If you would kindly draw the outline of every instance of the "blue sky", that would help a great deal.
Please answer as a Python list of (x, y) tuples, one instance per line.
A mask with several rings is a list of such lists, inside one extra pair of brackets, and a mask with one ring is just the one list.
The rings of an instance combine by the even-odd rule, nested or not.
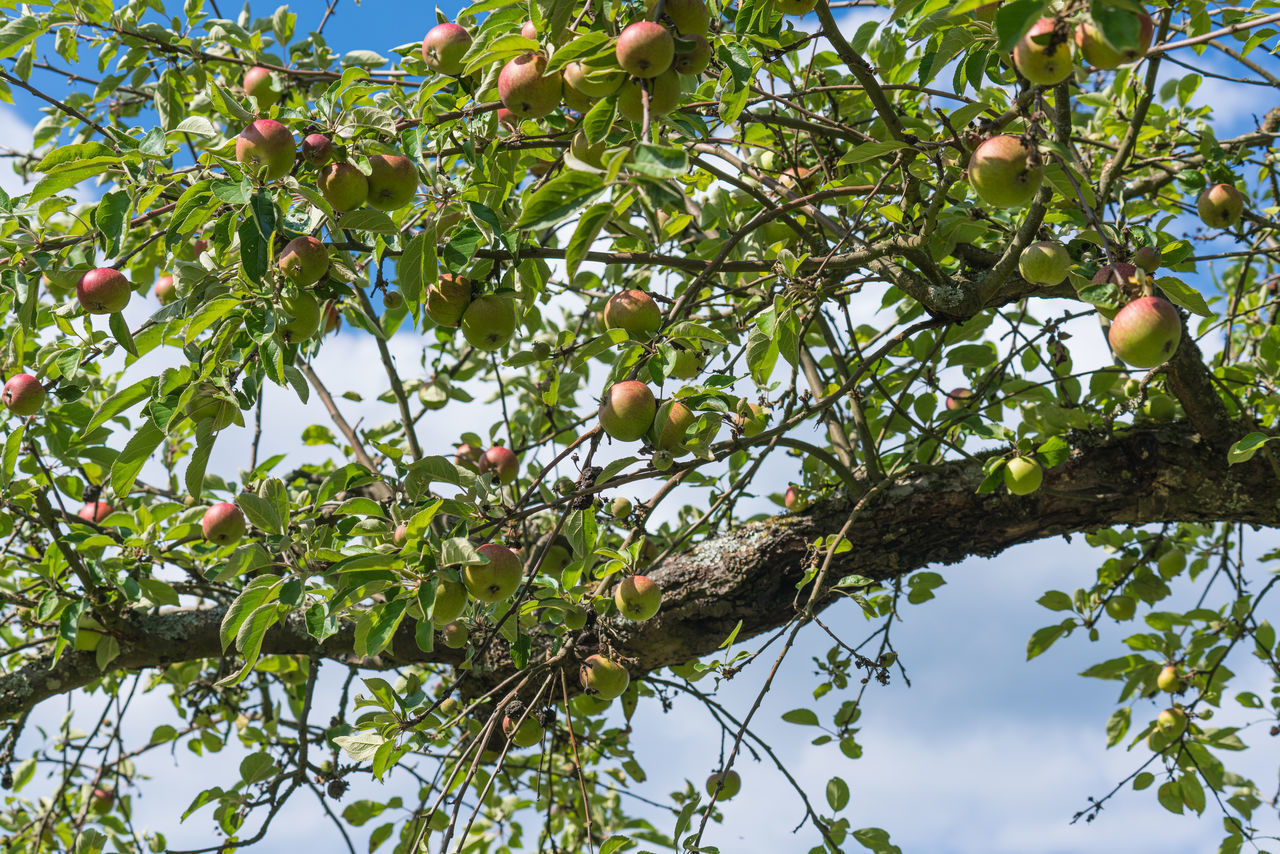
[[(1043, 591), (1088, 586), (1100, 557), (1078, 538), (1071, 545), (1058, 540), (1020, 547), (992, 560), (972, 560), (941, 570), (948, 580), (934, 601), (909, 608), (893, 636), (913, 682), (909, 690), (900, 680), (869, 690), (861, 723), (865, 757), (853, 763), (832, 747), (811, 747), (812, 729), (780, 722), (781, 713), (803, 704), (816, 683), (810, 659), (825, 655), (828, 639), (817, 629), (805, 632), (754, 724), (820, 803), (826, 778), (840, 774), (853, 790), (847, 815), (854, 826), (884, 826), (904, 850), (948, 854), (1007, 852), (1118, 854), (1137, 849), (1189, 854), (1214, 849), (1222, 827), (1210, 810), (1202, 820), (1171, 816), (1156, 805), (1151, 792), (1120, 794), (1095, 823), (1068, 823), (1089, 795), (1101, 796), (1145, 758), (1143, 751), (1105, 750), (1104, 724), (1113, 707), (1117, 686), (1074, 676), (1092, 662), (1119, 654), (1118, 631), (1108, 630), (1096, 645), (1074, 636), (1032, 662), (1025, 662), (1025, 641), (1033, 630), (1061, 618), (1034, 604)], [(635, 792), (661, 802), (687, 778), (700, 785), (719, 757), (720, 735), (696, 703), (680, 700), (668, 715), (651, 701), (636, 716), (634, 744), (650, 779)], [(789, 833), (801, 816), (798, 802), (776, 770), (742, 757), (736, 766), (745, 779), (742, 795), (724, 806), (725, 824), (711, 827), (705, 841), (736, 853), (807, 849), (816, 839), (807, 828), (798, 840)], [(138, 826), (165, 830), (173, 848), (200, 847), (214, 842), (208, 809), (176, 826), (176, 817), (195, 793), (220, 777), (232, 778), (240, 755), (231, 750), (214, 759), (197, 759), (181, 748), (173, 756), (149, 755), (140, 768), (154, 777), (135, 802)], [(341, 1), (326, 28), (327, 41), (339, 52), (360, 48), (382, 51), (422, 35), (437, 20), (430, 6), (387, 0)], [(304, 845), (317, 854), (343, 850), (314, 802), (300, 798), (285, 810), (267, 841), (246, 850), (257, 854), (291, 854)], [(344, 333), (327, 344), (316, 365), (335, 393), (362, 388), (377, 353), (365, 338)], [(327, 421), (315, 403), (269, 410), (263, 453), (290, 452), (292, 461), (316, 459), (324, 450), (300, 446), (301, 427)], [(1210, 80), (1202, 97), (1219, 107), (1222, 137), (1253, 127), (1252, 112), (1266, 107), (1255, 90)], [(434, 426), (425, 440), (444, 453), (462, 429), (477, 429), (490, 420), (483, 405), (449, 407), (450, 422)], [(749, 707), (773, 657), (764, 660), (724, 685), (718, 699), (739, 715)], [(230, 471), (243, 464), (249, 434), (230, 430), (220, 442), (215, 463)], [(1105, 359), (1105, 346), (1095, 325), (1077, 334), (1077, 364)], [(410, 791), (403, 778), (394, 775), (387, 784), (358, 781), (344, 801)], [(169, 719), (167, 702), (144, 699), (134, 724), (139, 735)], [(858, 639), (865, 623), (855, 607), (836, 606), (823, 619)], [(301, 32), (320, 20), (325, 2), (293, 2)], [(762, 476), (780, 483), (796, 478), (796, 460), (783, 458), (770, 462)], [(387, 418), (380, 404), (342, 404), (350, 420)], [(414, 363), (422, 341), (410, 334), (392, 345), (400, 363)], [(1269, 781), (1267, 741), (1260, 741), (1244, 765)], [(40, 118), (33, 98), (17, 92), (17, 117), (30, 125)], [(1267, 692), (1262, 676), (1241, 666), (1245, 689)], [(831, 695), (817, 705), (824, 723), (845, 695)], [(638, 810), (669, 830), (671, 821), (637, 804)], [(9, 124), (3, 141), (11, 146), (21, 130)], [(270, 15), (274, 4), (254, 4), (255, 14)], [(316, 706), (335, 696), (331, 679)], [(1134, 717), (1159, 710), (1138, 705)], [(223, 14), (239, 13), (223, 0)]]

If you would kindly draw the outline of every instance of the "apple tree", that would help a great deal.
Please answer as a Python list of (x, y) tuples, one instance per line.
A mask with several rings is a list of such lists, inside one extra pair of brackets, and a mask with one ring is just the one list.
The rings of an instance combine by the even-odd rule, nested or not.
[[(5, 153), (18, 180), (0, 194), (3, 432), (0, 443), (0, 758), (4, 852), (166, 852), (168, 827), (139, 827), (132, 814), (145, 753), (176, 750), (207, 785), (179, 819), (208, 827), (206, 851), (229, 852), (268, 840), (291, 799), (318, 801), (344, 851), (716, 850), (717, 804), (737, 793), (744, 755), (779, 766), (812, 851), (895, 851), (888, 829), (859, 826), (846, 780), (796, 780), (757, 712), (802, 632), (827, 632), (832, 651), (811, 692), (842, 697), (825, 748), (855, 759), (875, 734), (875, 688), (903, 674), (889, 631), (945, 581), (944, 566), (1037, 539), (1083, 533), (1098, 556), (1074, 592), (1046, 591), (1050, 624), (1030, 637), (1028, 657), (1119, 622), (1128, 636), (1083, 675), (1118, 683), (1118, 703), (1097, 724), (1134, 767), (1088, 814), (1115, 798), (1146, 798), (1223, 823), (1222, 852), (1258, 846), (1273, 796), (1232, 765), (1280, 716), (1278, 695), (1235, 684), (1250, 659), (1280, 680), (1272, 606), (1276, 556), (1260, 546), (1280, 518), (1277, 295), (1277, 16), (1266, 2), (971, 0), (658, 0), (648, 3), (481, 0), (413, 34), (388, 15), (382, 41), (341, 53), (328, 44), (343, 18), (375, 13), (346, 1), (224, 14), (213, 0), (58, 0), (7, 7), (0, 37), (0, 97), (40, 116), (27, 147)], [(726, 733), (711, 776), (670, 794), (666, 826), (640, 816), (625, 794), (647, 762), (628, 725), (681, 694), (708, 710)], [(359, 421), (316, 365), (373, 341), (357, 398), (382, 400), (385, 422)], [(294, 436), (263, 435), (263, 414), (317, 400), (329, 417)], [(1265, 115), (1216, 110), (1206, 87), (1261, 94)], [(757, 703), (729, 709), (715, 692), (731, 675), (758, 680)], [(381, 801), (340, 802), (354, 779), (399, 787)], [(229, 774), (198, 771), (224, 750), (241, 758)], [(150, 696), (167, 718), (137, 723), (134, 709)], [(837, 603), (856, 619), (826, 624), (821, 614)], [(788, 721), (819, 722), (803, 705)]]

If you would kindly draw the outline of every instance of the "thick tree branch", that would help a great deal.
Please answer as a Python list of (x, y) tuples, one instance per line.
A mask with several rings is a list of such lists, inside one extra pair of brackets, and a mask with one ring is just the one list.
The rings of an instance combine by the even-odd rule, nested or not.
[[(984, 476), (981, 459), (947, 464), (903, 481), (868, 503), (849, 531), (853, 549), (836, 557), (831, 577), (858, 574), (883, 581), (934, 564), (950, 564), (971, 556), (991, 556), (1020, 543), (1112, 525), (1137, 525), (1167, 521), (1227, 521), (1280, 526), (1280, 485), (1263, 460), (1227, 467), (1220, 450), (1202, 439), (1190, 423), (1177, 422), (1153, 428), (1138, 428), (1108, 437), (1077, 434), (1071, 459), (1047, 473), (1044, 489), (1028, 497), (975, 493)], [(810, 547), (817, 538), (838, 531), (849, 514), (844, 498), (819, 503), (809, 512), (746, 525), (665, 561), (647, 573), (665, 589), (662, 611), (649, 622), (601, 625), (599, 635), (639, 674), (712, 652), (741, 620), (740, 640), (783, 625), (794, 616), (795, 585), (815, 556)], [(217, 634), (224, 610), (206, 607), (135, 616), (131, 639), (123, 640), (111, 670), (136, 670), (223, 655)], [(387, 651), (375, 658), (354, 658), (354, 626), (349, 622), (322, 643), (310, 637), (300, 616), (268, 631), (262, 650), (265, 655), (292, 654), (328, 658), (366, 669), (386, 669), (414, 663), (457, 664), (461, 654), (443, 647), (426, 654), (416, 646), (411, 620), (403, 624)], [(0, 717), (25, 712), (44, 699), (86, 686), (101, 676), (93, 652), (67, 652), (55, 665), (46, 654), (0, 678)], [(479, 678), (490, 682), (510, 674), (500, 668)], [(827, 595), (824, 607), (839, 596)]]

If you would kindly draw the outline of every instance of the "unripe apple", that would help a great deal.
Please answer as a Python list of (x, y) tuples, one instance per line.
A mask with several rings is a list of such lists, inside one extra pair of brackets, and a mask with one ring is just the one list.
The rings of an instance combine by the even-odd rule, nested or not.
[(1157, 715), (1156, 726), (1164, 736), (1170, 739), (1176, 739), (1184, 733), (1187, 727), (1188, 719), (1186, 712), (1180, 707), (1175, 706), (1164, 710)]
[(1027, 246), (1019, 256), (1019, 270), (1022, 277), (1029, 283), (1051, 286), (1059, 284), (1065, 280), (1072, 263), (1070, 256), (1063, 245), (1055, 241), (1038, 241)]
[(1040, 465), (1034, 458), (1023, 456), (1016, 456), (1008, 460), (1003, 469), (1003, 480), (1010, 493), (1021, 496), (1035, 492), (1041, 486), (1043, 479), (1043, 471)]
[(969, 401), (973, 396), (973, 391), (965, 387), (959, 387), (949, 392), (946, 397), (946, 401), (945, 405), (947, 410), (954, 411), (967, 406)]
[(517, 321), (515, 308), (511, 299), (494, 295), (484, 295), (471, 301), (463, 313), (460, 324), (463, 335), (468, 343), (480, 350), (488, 352), (499, 350), (512, 338)]
[(1169, 664), (1162, 669), (1156, 679), (1156, 683), (1159, 690), (1169, 693), (1179, 693), (1185, 689), (1185, 683), (1175, 665)]
[[(1153, 19), (1145, 13), (1136, 14), (1138, 25), (1138, 45), (1134, 47), (1118, 50), (1105, 40), (1095, 23), (1090, 19), (1077, 25), (1074, 36), (1076, 45), (1086, 63), (1097, 69), (1108, 70), (1133, 62), (1145, 56), (1154, 36)], [(1121, 13), (1132, 14), (1118, 9), (1111, 9), (1112, 14)]]
[(610, 701), (621, 695), (629, 685), (630, 678), (627, 670), (620, 665), (599, 654), (593, 654), (585, 659), (581, 665), (580, 674), (581, 683), (587, 694), (601, 699)]
[(641, 381), (630, 380), (616, 383), (605, 391), (599, 413), (601, 428), (612, 438), (622, 441), (636, 441), (649, 431), (657, 411), (656, 399), (647, 385)]
[(729, 800), (739, 793), (741, 788), (741, 781), (738, 772), (731, 770), (721, 773), (715, 773), (709, 776), (706, 782), (706, 792), (718, 801)]
[(701, 75), (709, 65), (712, 53), (711, 45), (705, 36), (695, 33), (688, 35), (681, 35), (675, 39), (675, 52), (671, 68), (680, 73), (693, 76)]
[(1009, 135), (997, 135), (986, 140), (975, 149), (968, 166), (969, 180), (978, 196), (989, 204), (1001, 207), (1021, 207), (1029, 203), (1039, 190), (1044, 174), (1044, 167), (1038, 151), (1020, 137)]
[(161, 305), (167, 305), (177, 298), (173, 275), (162, 275), (157, 278), (153, 291)]
[(633, 505), (631, 501), (625, 497), (619, 496), (612, 501), (610, 505), (610, 513), (616, 519), (622, 519), (630, 515), (633, 509)]
[(462, 622), (454, 621), (445, 625), (440, 629), (444, 645), (450, 648), (459, 649), (466, 645), (468, 638), (468, 629)]
[(77, 284), (77, 299), (88, 314), (110, 314), (123, 310), (128, 303), (131, 296), (131, 285), (122, 273), (112, 268), (96, 268), (84, 273)]
[(748, 403), (740, 407), (735, 418), (735, 425), (742, 436), (746, 438), (753, 438), (761, 433), (767, 428), (769, 421), (769, 412), (758, 404)]
[(519, 586), (523, 576), (523, 570), (520, 558), (512, 551), (503, 545), (490, 543), (479, 547), (475, 550), (490, 562), (483, 564), (470, 564), (463, 567), (462, 574), (463, 582), (471, 596), (482, 602), (489, 603), (498, 602), (512, 595)]
[(211, 506), (203, 516), (201, 524), (203, 534), (206, 539), (219, 545), (226, 545), (239, 541), (246, 532), (246, 519), (237, 505), (227, 502), (220, 502)]
[(369, 157), (370, 173), (368, 177), (368, 205), (383, 211), (396, 210), (409, 204), (416, 194), (418, 186), (418, 172), (412, 160), (400, 155), (375, 155)]
[(99, 500), (86, 503), (79, 512), (78, 516), (83, 519), (92, 522), (96, 524), (100, 523), (112, 513), (114, 509), (110, 504), (104, 501)]
[(656, 303), (649, 294), (641, 290), (629, 289), (615, 294), (607, 301), (603, 311), (604, 326), (608, 329), (619, 328), (625, 330), (631, 338), (638, 340), (648, 340), (660, 327), (662, 320), (662, 314)]
[(1127, 621), (1134, 618), (1136, 611), (1136, 601), (1133, 597), (1126, 595), (1116, 595), (1108, 599), (1105, 606), (1106, 613), (1113, 619), (1119, 621)]
[(590, 717), (601, 713), (608, 709), (612, 700), (608, 700), (585, 693), (576, 695), (571, 702), (575, 712), (581, 715)]
[(448, 273), (441, 273), (437, 282), (428, 288), (425, 297), (425, 312), (432, 321), (440, 326), (453, 327), (459, 326), (462, 316), (471, 302), (472, 284), (468, 278)]
[(517, 724), (518, 718), (514, 719), (509, 716), (504, 717), (502, 727), (504, 734), (512, 743), (516, 747), (531, 747), (541, 742), (544, 732), (543, 727), (534, 715), (530, 714), (525, 717), (524, 722)]
[[(671, 112), (679, 103), (682, 96), (681, 84), (678, 73), (669, 69), (648, 81), (650, 96), (650, 117), (654, 118)], [(629, 79), (624, 82), (619, 91), (617, 106), (618, 113), (630, 121), (639, 122), (643, 120), (642, 85), (645, 81), (637, 79)]]
[(466, 443), (462, 443), (456, 447), (455, 456), (455, 463), (460, 466), (470, 468), (476, 468), (480, 463), (482, 458), (483, 452), (481, 448)]
[(296, 152), (296, 142), (291, 132), (281, 123), (268, 119), (261, 119), (253, 122), (238, 136), (236, 144), (236, 158), (249, 174), (269, 180), (277, 180), (288, 175), (294, 163)]
[(1243, 197), (1236, 187), (1228, 184), (1216, 184), (1205, 189), (1198, 198), (1197, 209), (1200, 217), (1207, 226), (1219, 228), (1227, 228), (1239, 223), (1245, 206)]
[(232, 424), (239, 410), (235, 401), (227, 398), (222, 390), (210, 383), (202, 383), (185, 407), (185, 415), (196, 423), (208, 420), (212, 422), (212, 429), (217, 432)]
[(472, 39), (466, 29), (455, 23), (447, 22), (438, 24), (429, 30), (423, 40), (421, 50), (424, 62), (429, 69), (438, 73), (453, 76), (461, 75), (464, 67), (463, 59), (472, 44)]
[(603, 158), (608, 145), (606, 141), (602, 140), (594, 144), (589, 142), (584, 131), (579, 130), (572, 139), (569, 148), (569, 153), (580, 162), (603, 169)]
[(1167, 394), (1150, 394), (1142, 406), (1142, 412), (1145, 416), (1154, 420), (1171, 420), (1177, 415), (1177, 405), (1173, 398)]
[(404, 297), (401, 291), (397, 289), (388, 289), (383, 294), (383, 305), (385, 309), (393, 311), (397, 310), (403, 307), (404, 303)]
[[(681, 34), (689, 35), (696, 34), (706, 34), (709, 28), (710, 14), (704, 0), (666, 0), (664, 7), (664, 12)], [(657, 5), (657, 0), (647, 0), (646, 5), (648, 13), (652, 15)]]
[(407, 541), (408, 533), (408, 528), (406, 523), (400, 522), (394, 529), (392, 533), (392, 545), (398, 548), (402, 548)]
[(546, 75), (547, 60), (543, 55), (530, 52), (516, 57), (507, 62), (498, 77), (499, 96), (505, 107), (518, 119), (536, 119), (547, 115), (556, 109), (562, 97), (562, 74), (558, 71)]
[(643, 621), (652, 618), (659, 610), (662, 597), (661, 588), (646, 576), (632, 576), (622, 580), (615, 591), (614, 598), (615, 604), (621, 616), (634, 621)]
[(322, 168), (317, 178), (317, 184), (324, 198), (335, 211), (341, 212), (357, 209), (365, 203), (369, 194), (369, 179), (351, 163), (340, 162), (330, 164)]
[(16, 415), (24, 417), (33, 415), (41, 409), (48, 393), (38, 379), (29, 374), (21, 373), (13, 376), (4, 385), (0, 397), (8, 410)]
[(1129, 366), (1146, 369), (1156, 367), (1169, 359), (1175, 352), (1181, 339), (1182, 323), (1176, 308), (1162, 297), (1141, 297), (1120, 309), (1111, 323), (1107, 338), (1115, 354)]
[(299, 342), (311, 338), (318, 331), (321, 317), (321, 307), (319, 301), (309, 293), (300, 292), (296, 294), (283, 296), (280, 302), (282, 310), (290, 317), (276, 327), (289, 342)]
[(654, 448), (660, 451), (670, 451), (677, 454), (685, 451), (685, 440), (688, 430), (694, 423), (696, 419), (692, 411), (683, 403), (677, 400), (667, 400), (659, 406), (653, 420), (650, 432), (650, 438)]
[(564, 69), (563, 76), (566, 89), (572, 89), (587, 99), (596, 100), (614, 94), (623, 83), (625, 76), (618, 68), (605, 68), (588, 65), (575, 61), (567, 64)]
[(309, 286), (321, 280), (327, 273), (330, 265), (328, 252), (324, 243), (312, 236), (304, 235), (293, 239), (286, 245), (277, 259), (278, 267), (290, 281), (299, 286)]
[(494, 446), (485, 451), (478, 459), (478, 466), (481, 473), (496, 476), (501, 484), (508, 485), (515, 481), (519, 470), (519, 462), (515, 453), (505, 446)]
[(642, 79), (653, 78), (670, 68), (674, 57), (675, 47), (672, 35), (666, 28), (652, 21), (642, 20), (628, 25), (619, 36), (615, 50), (617, 60), (622, 69), (634, 76)]
[(808, 501), (801, 492), (795, 485), (789, 485), (784, 495), (784, 505), (787, 510), (793, 512), (802, 512), (808, 508)]
[(585, 626), (587, 619), (587, 610), (578, 606), (569, 606), (564, 611), (561, 617), (561, 621), (564, 626), (571, 631), (576, 631), (580, 630)]
[(1162, 256), (1160, 250), (1152, 246), (1144, 246), (1137, 249), (1133, 257), (1134, 264), (1149, 274), (1155, 273), (1160, 267), (1162, 263)]
[(1175, 547), (1163, 553), (1157, 560), (1157, 568), (1162, 578), (1166, 580), (1170, 580), (1182, 572), (1186, 565), (1186, 554), (1182, 549)]
[(806, 14), (813, 9), (816, 4), (816, 0), (776, 0), (775, 7), (779, 12), (788, 15), (800, 16)]
[(1054, 85), (1068, 78), (1074, 70), (1071, 44), (1064, 25), (1060, 26), (1056, 19), (1044, 17), (1038, 20), (1015, 46), (1012, 53), (1014, 63), (1020, 73), (1030, 82), (1041, 85)]
[(329, 137), (320, 133), (313, 133), (304, 137), (301, 147), (301, 154), (304, 161), (314, 167), (322, 167), (330, 162), (334, 153), (334, 146)]
[(467, 602), (467, 591), (463, 583), (447, 579), (441, 579), (436, 586), (432, 620), (435, 625), (442, 626), (458, 619), (465, 610)]
[(112, 788), (95, 787), (92, 792), (91, 807), (93, 812), (98, 815), (105, 815), (110, 812), (115, 802), (115, 792)]
[(259, 66), (253, 66), (244, 73), (242, 87), (245, 94), (255, 100), (259, 111), (265, 111), (280, 100), (282, 93), (275, 88), (270, 69)]
[(705, 366), (706, 358), (700, 349), (692, 348), (677, 348), (669, 368), (669, 376), (674, 379), (681, 380), (688, 380), (697, 377), (702, 371)]
[[(555, 538), (549, 546), (539, 568), (540, 572), (559, 579), (562, 575), (564, 570), (573, 559), (572, 549), (567, 539), (561, 535)], [(536, 558), (536, 554), (531, 556), (531, 560)]]

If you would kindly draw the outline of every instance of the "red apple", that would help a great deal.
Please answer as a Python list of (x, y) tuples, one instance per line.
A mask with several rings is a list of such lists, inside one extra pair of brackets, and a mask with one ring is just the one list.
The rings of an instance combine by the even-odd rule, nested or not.
[(334, 153), (334, 146), (329, 137), (320, 133), (313, 133), (304, 137), (301, 147), (301, 152), (303, 160), (310, 165), (318, 168), (330, 163)]
[[(710, 15), (704, 0), (667, 0), (664, 4), (664, 13), (671, 21), (680, 33), (686, 35), (701, 34), (705, 35), (709, 30)], [(657, 5), (657, 0), (647, 0), (646, 4), (647, 10), (651, 16)]]
[(969, 180), (978, 196), (989, 204), (1001, 207), (1019, 207), (1027, 205), (1039, 190), (1044, 174), (1044, 167), (1037, 150), (1022, 138), (1010, 135), (997, 135), (984, 141), (975, 150), (968, 164)]
[(519, 462), (515, 453), (503, 446), (495, 446), (490, 448), (479, 457), (478, 466), (480, 473), (496, 476), (501, 484), (508, 485), (515, 481), (519, 471)]
[(237, 542), (242, 538), (246, 530), (246, 520), (241, 510), (234, 503), (220, 502), (211, 506), (204, 514), (201, 525), (203, 534), (206, 539), (219, 545), (225, 545)]
[(748, 403), (739, 407), (734, 423), (741, 435), (747, 438), (752, 438), (758, 435), (767, 428), (769, 421), (769, 414), (760, 404)]
[(461, 75), (464, 67), (463, 59), (472, 44), (472, 39), (466, 29), (455, 23), (447, 22), (438, 24), (428, 31), (423, 40), (421, 50), (423, 59), (428, 68), (438, 73), (453, 76)]
[(638, 78), (652, 78), (669, 69), (674, 58), (675, 46), (671, 33), (664, 27), (652, 21), (642, 20), (628, 25), (618, 37), (615, 52), (618, 63), (624, 71)]
[(99, 500), (86, 503), (79, 512), (78, 516), (84, 520), (92, 522), (96, 524), (100, 523), (112, 513), (114, 509), (111, 505), (104, 501)]
[(131, 295), (131, 285), (122, 273), (112, 268), (96, 268), (84, 273), (77, 285), (77, 298), (88, 314), (110, 314), (123, 310), (128, 303)]
[(631, 380), (615, 383), (606, 390), (599, 412), (599, 418), (602, 429), (610, 436), (621, 441), (636, 441), (649, 431), (657, 412), (657, 402), (652, 392), (644, 382)]
[(969, 401), (973, 396), (973, 391), (965, 387), (960, 387), (954, 389), (946, 395), (946, 409), (950, 411), (958, 410), (967, 406)]
[(16, 415), (25, 417), (33, 415), (41, 409), (46, 398), (46, 391), (38, 379), (29, 374), (21, 373), (13, 376), (4, 385), (0, 397), (8, 410)]
[(248, 173), (270, 180), (277, 180), (288, 175), (294, 163), (296, 152), (296, 142), (292, 134), (284, 125), (269, 119), (261, 119), (253, 122), (238, 136), (236, 144), (236, 158)]
[(1020, 73), (1033, 83), (1041, 85), (1054, 85), (1068, 78), (1074, 69), (1070, 39), (1064, 25), (1054, 18), (1042, 17), (1033, 25), (1015, 46), (1012, 53), (1014, 63)]
[(1147, 369), (1155, 367), (1167, 361), (1176, 351), (1181, 337), (1182, 323), (1176, 308), (1164, 298), (1151, 296), (1137, 299), (1122, 308), (1111, 322), (1108, 339), (1115, 354), (1131, 367)]
[(169, 275), (163, 275), (158, 277), (154, 287), (154, 293), (161, 305), (166, 305), (172, 302), (177, 296), (173, 276)]
[(455, 463), (460, 466), (470, 468), (477, 468), (481, 461), (484, 452), (478, 447), (466, 443), (462, 443), (456, 447), (455, 456)]
[(329, 258), (327, 249), (324, 243), (312, 236), (304, 235), (293, 239), (283, 249), (277, 260), (279, 268), (290, 281), (299, 286), (309, 286), (321, 280), (327, 274), (329, 267)]
[(638, 340), (648, 340), (660, 327), (662, 320), (662, 314), (656, 303), (648, 293), (634, 289), (628, 289), (615, 294), (606, 302), (603, 313), (605, 327), (609, 329), (619, 328), (625, 330), (631, 338)]
[(547, 61), (543, 55), (530, 52), (516, 57), (507, 62), (500, 73), (497, 82), (499, 96), (506, 108), (516, 117), (535, 119), (548, 115), (559, 105), (562, 94), (562, 74), (558, 71), (546, 74)]
[(808, 502), (799, 488), (794, 485), (789, 485), (784, 495), (784, 505), (786, 509), (792, 512), (803, 512), (808, 506)]
[(265, 111), (280, 100), (282, 93), (275, 88), (270, 69), (259, 66), (253, 66), (244, 73), (242, 87), (245, 94), (256, 101), (259, 111)]

